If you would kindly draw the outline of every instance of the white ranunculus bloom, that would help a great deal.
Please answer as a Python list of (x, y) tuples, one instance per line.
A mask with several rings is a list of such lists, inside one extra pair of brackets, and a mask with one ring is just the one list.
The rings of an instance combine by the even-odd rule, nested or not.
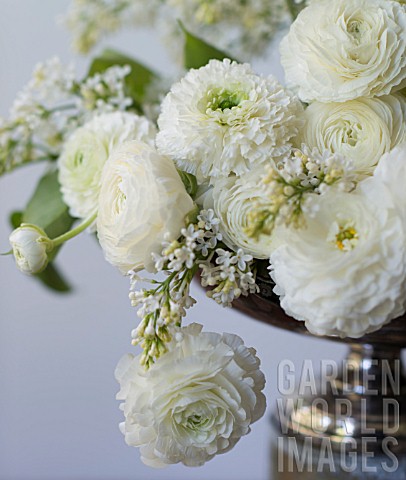
[(169, 158), (161, 156), (154, 148), (142, 142), (134, 141), (126, 143), (114, 150), (103, 170), (99, 200), (97, 224), (98, 237), (106, 258), (111, 264), (118, 267), (124, 275), (130, 270), (153, 269), (152, 253), (161, 252), (162, 244), (167, 233), (171, 240), (179, 238), (180, 231), (185, 225), (185, 218), (194, 208), (193, 200), (189, 196), (173, 163)]
[(238, 175), (246, 174), (253, 166), (269, 162), (269, 157), (281, 157), (291, 148), (291, 140), (296, 136), (301, 125), (302, 106), (298, 100), (290, 94), (272, 77), (262, 77), (254, 73), (248, 64), (240, 64), (227, 60), (221, 61), (211, 60), (207, 65), (197, 70), (193, 69), (178, 83), (174, 85), (162, 104), (162, 112), (158, 120), (159, 130), (157, 144), (160, 152), (173, 158), (180, 168), (190, 173), (195, 174), (200, 182), (213, 177), (227, 176), (231, 173)]
[(396, 209), (406, 225), (406, 189), (405, 185), (406, 175), (406, 143), (403, 143), (395, 148), (390, 152), (386, 154), (381, 158), (377, 167), (374, 173), (374, 177), (367, 182), (372, 184), (370, 190), (373, 194), (373, 185), (375, 185), (378, 181), (386, 186), (394, 204)]
[(303, 143), (312, 148), (316, 148), (320, 151), (329, 150), (334, 153), (338, 153), (353, 160), (356, 171), (360, 173), (371, 174), (383, 154), (388, 152), (398, 144), (406, 141), (406, 98), (400, 95), (389, 95), (378, 98), (363, 98), (341, 103), (313, 103), (305, 110), (305, 125), (298, 139), (299, 146)]
[(17, 266), (20, 271), (28, 275), (36, 274), (39, 273), (45, 269), (48, 263), (48, 257), (47, 253), (51, 246), (51, 242), (50, 240), (44, 231), (35, 225), (29, 224), (23, 224), (10, 234), (9, 239)]
[(264, 188), (261, 187), (261, 181), (264, 175), (264, 171), (253, 171), (241, 177), (231, 177), (217, 180), (214, 187), (209, 196), (207, 196), (205, 206), (213, 208), (217, 217), (221, 220), (220, 227), (224, 243), (230, 248), (236, 252), (239, 247), (255, 258), (262, 259), (269, 258), (271, 251), (272, 237), (267, 235), (262, 235), (257, 239), (250, 237), (245, 230), (249, 226), (248, 215), (256, 204), (269, 206), (269, 195)]
[(406, 77), (406, 58), (405, 54), (406, 42), (406, 8), (397, 2), (386, 0), (322, 0), (313, 2), (301, 12), (288, 33), (281, 43), (281, 60), (286, 74), (287, 86), (297, 90), (302, 101), (341, 102), (364, 96), (368, 97), (385, 95), (396, 89), (401, 89)]
[(265, 398), (262, 392), (265, 383), (264, 374), (259, 370), (260, 362), (254, 349), (245, 347), (240, 337), (234, 335), (201, 332), (202, 326), (195, 324), (183, 328), (176, 336), (179, 341), (173, 340), (169, 345), (169, 351), (158, 359), (147, 371), (140, 365), (139, 358), (132, 355), (125, 355), (118, 364), (115, 374), (121, 388), (116, 398), (123, 401), (122, 407), (126, 421), (119, 426), (128, 445), (140, 447), (141, 458), (144, 463), (153, 467), (163, 467), (170, 464), (182, 463), (188, 466), (200, 466), (218, 454), (224, 453), (233, 448), (240, 438), (250, 432), (250, 425), (261, 417), (265, 410)]
[(58, 161), (59, 173), (59, 180), (64, 201), (69, 207), (70, 214), (74, 217), (85, 219), (94, 213), (97, 207), (101, 175), (104, 164), (115, 147), (129, 140), (140, 140), (153, 145), (156, 133), (155, 126), (144, 117), (124, 112), (114, 112), (97, 116), (81, 127), (74, 131), (65, 144), (62, 154)]
[(357, 338), (376, 330), (405, 312), (406, 286), (406, 242), (405, 225), (395, 209), (389, 191), (377, 182), (371, 184), (370, 179), (361, 184), (362, 190), (352, 193), (343, 193), (332, 190), (323, 195), (311, 197), (314, 203), (312, 213), (304, 216), (308, 227), (299, 230), (291, 229), (277, 234), (285, 234), (284, 241), (271, 255), (271, 275), (276, 284), (275, 291), (280, 297), (282, 307), (288, 315), (305, 322), (308, 329), (315, 334)]

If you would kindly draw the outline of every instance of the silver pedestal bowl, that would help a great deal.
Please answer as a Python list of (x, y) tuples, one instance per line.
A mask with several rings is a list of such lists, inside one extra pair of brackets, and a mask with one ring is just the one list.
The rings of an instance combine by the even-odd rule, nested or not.
[[(390, 438), (391, 442), (391, 451), (395, 453), (406, 453), (406, 378), (403, 372), (401, 357), (401, 350), (406, 347), (406, 315), (391, 322), (378, 331), (357, 339), (332, 337), (317, 337), (325, 340), (343, 342), (349, 344), (349, 352), (345, 366), (333, 380), (329, 379), (330, 391), (324, 391), (308, 397), (297, 397), (294, 407), (287, 411), (283, 419), (278, 418), (279, 426), (291, 436), (301, 439), (311, 437), (316, 443), (328, 438), (333, 447), (339, 448), (348, 443), (361, 451), (365, 443), (364, 439), (374, 439), (375, 449), (381, 449), (384, 443)], [(234, 306), (243, 313), (270, 325), (303, 335), (312, 335), (302, 323), (286, 315), (280, 306), (278, 298), (272, 291), (274, 285), (265, 271), (257, 277), (260, 293), (240, 298), (234, 302)], [(337, 413), (337, 405), (340, 405), (341, 411)]]

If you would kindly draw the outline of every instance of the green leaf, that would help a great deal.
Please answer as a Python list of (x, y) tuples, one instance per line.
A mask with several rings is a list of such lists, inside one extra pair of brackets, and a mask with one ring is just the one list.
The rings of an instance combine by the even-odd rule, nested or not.
[(222, 60), (228, 58), (234, 60), (230, 55), (216, 48), (188, 31), (180, 21), (179, 24), (185, 36), (184, 51), (184, 65), (186, 69), (199, 68), (207, 64), (212, 59)]
[(23, 216), (23, 212), (21, 211), (15, 211), (10, 214), (9, 219), (11, 226), (15, 229), (19, 227), (21, 225)]
[(68, 231), (71, 227), (74, 220), (68, 213), (68, 208), (62, 199), (62, 197), (56, 171), (46, 174), (41, 178), (34, 193), (29, 202), (22, 216), (22, 222), (35, 224), (43, 229), (50, 238), (54, 238)]
[(295, 20), (302, 9), (305, 8), (306, 4), (306, 2), (296, 3), (295, 0), (286, 0), (287, 5), (293, 21)]
[(66, 293), (71, 292), (72, 288), (59, 271), (53, 263), (49, 263), (45, 270), (34, 276), (37, 278), (46, 286), (52, 290), (56, 291), (60, 293)]
[(193, 199), (195, 195), (196, 195), (198, 187), (197, 181), (195, 176), (193, 174), (187, 173), (181, 170), (177, 170), (185, 187), (187, 192)]
[(159, 78), (159, 75), (135, 60), (121, 53), (111, 49), (106, 49), (101, 55), (93, 60), (89, 71), (88, 76), (91, 76), (97, 73), (101, 73), (113, 66), (119, 65), (120, 66), (128, 65), (131, 67), (131, 71), (125, 80), (127, 92), (135, 102), (138, 110), (144, 100), (147, 87), (153, 81)]

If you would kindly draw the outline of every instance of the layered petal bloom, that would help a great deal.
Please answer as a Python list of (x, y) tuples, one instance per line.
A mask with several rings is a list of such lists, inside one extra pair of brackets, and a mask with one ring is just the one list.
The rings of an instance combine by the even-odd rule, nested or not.
[(121, 386), (117, 398), (123, 401), (122, 408), (126, 421), (119, 426), (129, 446), (140, 447), (141, 458), (144, 463), (153, 467), (163, 467), (170, 464), (181, 463), (188, 466), (200, 466), (217, 454), (224, 453), (232, 449), (242, 436), (250, 432), (250, 425), (261, 417), (265, 410), (265, 398), (262, 392), (265, 382), (255, 350), (244, 345), (242, 339), (235, 335), (201, 332), (201, 325), (193, 324), (180, 330), (173, 341), (168, 345), (169, 351), (158, 359), (147, 371), (141, 366), (138, 358), (131, 355), (124, 356), (119, 363), (115, 375)]
[(404, 86), (406, 75), (406, 58), (405, 54), (406, 42), (406, 8), (398, 2), (386, 0), (320, 0), (313, 2), (299, 14), (280, 46), (282, 64), (285, 70), (287, 86), (297, 90), (301, 100), (308, 103), (313, 101), (328, 102), (341, 102), (364, 96), (368, 97), (385, 95)]
[(405, 225), (395, 207), (390, 191), (375, 178), (361, 183), (362, 188), (354, 193), (343, 193), (332, 190), (323, 195), (312, 197), (313, 204), (312, 214), (305, 215), (306, 228), (298, 230), (280, 231), (284, 241), (271, 255), (271, 275), (276, 284), (275, 291), (280, 297), (282, 307), (288, 315), (304, 321), (311, 332), (318, 335), (337, 335), (357, 338), (376, 330), (405, 312), (406, 286), (406, 244)]
[(174, 85), (162, 104), (162, 112), (158, 120), (159, 130), (157, 141), (159, 151), (173, 158), (180, 168), (197, 176), (199, 182), (215, 177), (225, 177), (232, 173), (239, 176), (248, 172), (255, 166), (269, 162), (270, 157), (281, 157), (289, 151), (292, 139), (296, 136), (301, 125), (302, 106), (298, 100), (284, 89), (273, 77), (262, 77), (254, 73), (248, 64), (240, 64), (227, 60), (221, 61), (211, 60), (207, 65), (197, 70), (192, 70), (178, 83)]
[(253, 171), (241, 177), (237, 177), (233, 176), (228, 178), (217, 180), (210, 196), (207, 196), (206, 205), (212, 205), (217, 217), (221, 219), (220, 226), (220, 230), (223, 242), (230, 248), (235, 251), (240, 248), (255, 258), (262, 259), (269, 258), (271, 252), (272, 240), (272, 236), (261, 234), (259, 238), (254, 238), (248, 234), (247, 229), (249, 225), (249, 220), (248, 215), (254, 207), (258, 208), (269, 205), (269, 195), (263, 185), (261, 188), (261, 182), (264, 176), (264, 171)]
[(404, 225), (406, 225), (406, 190), (405, 186), (406, 172), (406, 143), (403, 143), (395, 148), (390, 152), (384, 155), (379, 162), (378, 166), (375, 170), (374, 177), (365, 184), (365, 189), (370, 182), (372, 186), (367, 188), (373, 192), (374, 185), (380, 183), (386, 186), (388, 193), (391, 197), (397, 211), (403, 221)]
[(159, 155), (154, 148), (142, 142), (132, 141), (119, 146), (109, 158), (103, 170), (98, 206), (97, 228), (99, 241), (108, 262), (117, 267), (124, 274), (131, 270), (139, 270), (145, 268), (153, 270), (154, 262), (151, 254), (161, 252), (166, 233), (172, 239), (176, 239), (185, 225), (185, 217), (194, 209), (194, 202), (187, 193), (180, 177), (173, 163), (169, 158)]
[(114, 112), (97, 116), (75, 131), (66, 142), (61, 156), (58, 161), (59, 173), (59, 180), (64, 201), (69, 207), (70, 214), (74, 217), (85, 219), (94, 213), (97, 207), (102, 171), (105, 163), (115, 147), (129, 140), (140, 140), (153, 145), (156, 133), (154, 125), (145, 118), (134, 114), (122, 112)]
[(356, 171), (361, 174), (371, 174), (383, 154), (388, 152), (398, 144), (406, 141), (406, 98), (398, 94), (385, 96), (378, 98), (363, 98), (341, 103), (326, 103), (314, 102), (305, 110), (305, 125), (299, 137), (298, 145), (305, 144), (311, 148), (316, 148), (321, 152), (328, 150), (334, 153), (338, 153), (352, 160)]

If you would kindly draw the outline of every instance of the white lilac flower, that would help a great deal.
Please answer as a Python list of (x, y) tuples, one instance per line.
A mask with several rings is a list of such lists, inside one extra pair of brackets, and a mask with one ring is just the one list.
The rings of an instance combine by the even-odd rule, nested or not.
[(221, 265), (228, 267), (231, 265), (232, 257), (233, 253), (230, 251), (219, 248), (219, 249), (216, 250), (217, 256), (216, 260), (216, 264)]
[(12, 110), (15, 114), (18, 109), (19, 99), (22, 97), (33, 100), (45, 102), (45, 104), (53, 104), (67, 98), (75, 82), (75, 70), (73, 64), (64, 65), (58, 57), (53, 57), (48, 60), (35, 66), (31, 80), (17, 98)]
[(197, 176), (199, 182), (214, 177), (226, 177), (231, 173), (242, 176), (256, 166), (267, 163), (271, 157), (281, 157), (289, 151), (292, 139), (296, 136), (301, 125), (302, 106), (298, 100), (287, 92), (273, 77), (262, 77), (254, 73), (248, 64), (240, 64), (227, 60), (221, 61), (211, 60), (207, 65), (197, 70), (193, 69), (178, 83), (174, 85), (162, 104), (162, 112), (158, 120), (159, 130), (157, 141), (158, 148), (161, 153), (170, 156), (180, 168)]
[[(132, 306), (139, 307), (137, 314), (142, 319), (140, 324), (132, 333), (132, 344), (141, 346), (144, 352), (140, 359), (142, 364), (149, 368), (167, 349), (167, 343), (177, 336), (174, 327), (180, 327), (187, 309), (194, 305), (195, 301), (190, 295), (190, 286), (203, 258), (208, 264), (215, 254), (220, 255), (221, 250), (216, 248), (217, 240), (221, 238), (218, 228), (219, 221), (211, 210), (202, 210), (197, 217), (197, 223), (192, 223), (173, 236), (174, 240), (170, 241), (168, 235), (162, 245), (161, 254), (153, 252), (152, 259), (156, 271), (165, 273), (164, 278), (142, 279), (133, 270), (129, 273), (131, 277), (130, 299)], [(237, 285), (240, 276), (244, 277), (239, 295), (256, 289), (255, 280), (250, 281), (249, 277), (252, 257), (239, 251), (233, 255), (229, 251), (230, 262), (245, 270), (241, 271), (229, 265), (229, 272), (220, 266), (222, 281), (223, 286)], [(150, 288), (137, 291), (137, 285), (141, 280), (150, 284)], [(231, 270), (236, 273), (231, 281)], [(237, 288), (229, 296), (236, 295)], [(227, 274), (229, 283), (224, 275)]]
[(234, 335), (203, 332), (201, 325), (193, 324), (180, 330), (173, 341), (168, 344), (168, 352), (157, 360), (147, 371), (141, 366), (138, 358), (131, 355), (124, 356), (117, 366), (115, 375), (121, 387), (116, 399), (123, 401), (122, 408), (125, 419), (120, 428), (130, 446), (139, 447), (142, 461), (151, 467), (163, 467), (171, 464), (182, 463), (188, 466), (200, 466), (218, 454), (225, 453), (234, 447), (241, 437), (249, 433), (251, 424), (261, 418), (265, 410), (265, 398), (262, 392), (265, 382), (255, 350), (245, 346), (241, 338)]
[(73, 0), (64, 22), (73, 35), (73, 45), (76, 51), (86, 53), (104, 38), (124, 28), (133, 27), (142, 27), (154, 25), (157, 31), (161, 32), (167, 44), (175, 50), (181, 33), (177, 23), (179, 19), (197, 35), (214, 44), (221, 44), (225, 50), (237, 55), (251, 56), (264, 54), (270, 42), (278, 30), (286, 25), (290, 19), (288, 8), (284, 0), (215, 0)]
[(291, 156), (284, 159), (277, 167), (277, 172), (283, 179), (288, 186), (288, 194), (290, 187), (309, 189), (316, 193), (322, 194), (332, 186), (336, 187), (342, 191), (350, 191), (354, 189), (357, 183), (358, 178), (353, 160), (338, 153), (334, 153), (327, 149), (321, 151), (317, 148), (310, 149), (307, 145), (302, 144), (300, 149), (294, 149)]
[(195, 255), (191, 249), (186, 246), (182, 246), (181, 248), (177, 248), (174, 252), (173, 256), (174, 258), (169, 262), (168, 267), (171, 270), (176, 271), (180, 271), (184, 265), (189, 269), (193, 267)]
[(406, 57), (404, 53), (406, 46), (406, 8), (397, 2), (385, 0), (321, 0), (312, 2), (301, 12), (291, 27), (289, 33), (283, 40), (280, 47), (282, 64), (285, 70), (287, 86), (298, 90), (301, 100), (308, 103), (313, 101), (328, 102), (341, 102), (364, 96), (368, 97), (385, 95), (403, 87), (406, 75)]
[[(262, 55), (266, 52), (271, 40), (278, 31), (290, 22), (290, 13), (286, 2), (282, 0), (232, 0), (166, 0), (167, 6), (165, 13), (173, 18), (180, 18), (189, 29), (212, 44), (221, 45), (224, 50), (233, 54), (239, 58), (251, 58), (256, 55)], [(161, 24), (163, 20), (161, 15)]]
[(247, 269), (247, 264), (252, 261), (253, 257), (249, 254), (245, 253), (242, 249), (238, 249), (235, 256), (236, 262), (235, 262), (237, 265), (239, 270), (244, 271)]
[(97, 210), (101, 181), (101, 176), (104, 165), (114, 148), (129, 140), (143, 141), (153, 146), (156, 132), (154, 125), (145, 118), (134, 114), (123, 112), (115, 112), (97, 116), (74, 132), (65, 143), (63, 151), (58, 161), (59, 173), (59, 180), (64, 201), (68, 205), (70, 213), (73, 217), (86, 218)]
[(39, 273), (45, 269), (48, 263), (48, 253), (52, 248), (52, 243), (44, 231), (35, 225), (27, 224), (23, 224), (13, 231), (9, 238), (10, 243), (12, 247), (13, 253), (18, 269), (25, 274), (30, 275)]
[(220, 229), (222, 236), (222, 241), (230, 248), (236, 251), (239, 247), (255, 258), (262, 259), (269, 258), (271, 252), (272, 238), (269, 234), (262, 234), (254, 237), (249, 234), (250, 213), (254, 209), (260, 209), (269, 205), (269, 192), (261, 182), (266, 172), (257, 170), (240, 177), (233, 177), (217, 180), (211, 194), (211, 198), (207, 196), (207, 203), (213, 203), (213, 207), (216, 215), (221, 220)]
[(99, 200), (97, 224), (98, 237), (107, 261), (116, 266), (125, 274), (130, 270), (153, 269), (152, 253), (160, 251), (165, 235), (176, 239), (185, 224), (185, 218), (194, 208), (193, 200), (187, 193), (175, 167), (170, 160), (158, 154), (154, 148), (142, 142), (131, 141), (115, 149), (103, 168)]
[(405, 312), (406, 284), (406, 244), (405, 225), (396, 210), (389, 192), (377, 182), (370, 184), (368, 179), (366, 184), (361, 183), (362, 188), (354, 193), (343, 193), (332, 189), (322, 196), (313, 195), (311, 199), (315, 206), (312, 215), (305, 215), (306, 227), (300, 230), (279, 228), (275, 233), (281, 237), (280, 245), (271, 255), (271, 275), (276, 284), (275, 291), (280, 297), (281, 305), (287, 314), (306, 323), (306, 327), (314, 334), (357, 338), (376, 330)]
[(75, 73), (72, 65), (63, 65), (58, 58), (54, 57), (35, 66), (31, 79), (18, 94), (10, 110), (8, 119), (0, 119), (0, 174), (13, 169), (15, 166), (44, 158), (54, 159), (63, 141), (64, 133), (70, 129), (70, 118), (60, 107), (71, 102), (72, 96), (71, 92), (74, 84)]
[(401, 94), (384, 96), (377, 98), (362, 98), (340, 103), (326, 103), (314, 102), (305, 110), (305, 124), (298, 138), (298, 145), (304, 143), (310, 148), (316, 148), (320, 151), (328, 150), (334, 153), (340, 154), (352, 160), (357, 171), (362, 174), (371, 174), (382, 155), (406, 140), (406, 99)]
[(11, 170), (20, 164), (43, 160), (56, 160), (60, 154), (66, 140), (76, 129), (97, 115), (108, 112), (126, 110), (133, 104), (132, 99), (126, 96), (124, 85), (125, 79), (129, 72), (129, 66), (115, 66), (87, 78), (82, 82), (75, 81), (74, 67), (63, 65), (58, 58), (53, 58), (36, 66), (31, 80), (18, 95), (10, 111), (9, 119), (5, 120), (0, 118), (0, 174)]
[(218, 248), (204, 260), (199, 263), (201, 270), (201, 283), (203, 287), (215, 287), (207, 291), (207, 296), (211, 298), (224, 307), (231, 307), (233, 301), (242, 295), (247, 296), (248, 294), (258, 292), (258, 287), (255, 280), (255, 267), (253, 263), (253, 257), (239, 248), (236, 253), (222, 248)]
[(271, 253), (278, 245), (273, 234), (275, 227), (282, 225), (298, 228), (305, 226), (304, 212), (311, 214), (315, 207), (314, 203), (306, 201), (315, 194), (325, 194), (330, 188), (335, 188), (341, 191), (348, 192), (354, 189), (360, 177), (355, 171), (353, 162), (342, 155), (325, 150), (321, 154), (317, 148), (310, 150), (304, 143), (300, 149), (294, 149), (291, 154), (276, 165), (267, 167), (267, 171), (252, 198), (253, 201), (245, 205), (244, 230), (247, 239), (254, 244), (262, 245)]
[(125, 86), (125, 79), (132, 70), (128, 65), (121, 66), (115, 65), (101, 73), (97, 73), (85, 79), (79, 86), (80, 94), (76, 102), (79, 109), (91, 116), (116, 111), (124, 111), (133, 105), (133, 100), (127, 96)]
[(124, 27), (149, 24), (154, 19), (156, 11), (160, 4), (160, 0), (149, 0), (146, 2), (138, 0), (73, 0), (68, 12), (63, 20), (67, 27), (73, 33), (73, 46), (75, 50), (81, 53), (87, 53), (103, 38), (109, 34), (111, 34)]
[(215, 214), (214, 210), (210, 209), (206, 210), (202, 210), (199, 215), (198, 218), (199, 221), (198, 226), (207, 230), (217, 229), (220, 223), (220, 219), (219, 218), (215, 216)]

